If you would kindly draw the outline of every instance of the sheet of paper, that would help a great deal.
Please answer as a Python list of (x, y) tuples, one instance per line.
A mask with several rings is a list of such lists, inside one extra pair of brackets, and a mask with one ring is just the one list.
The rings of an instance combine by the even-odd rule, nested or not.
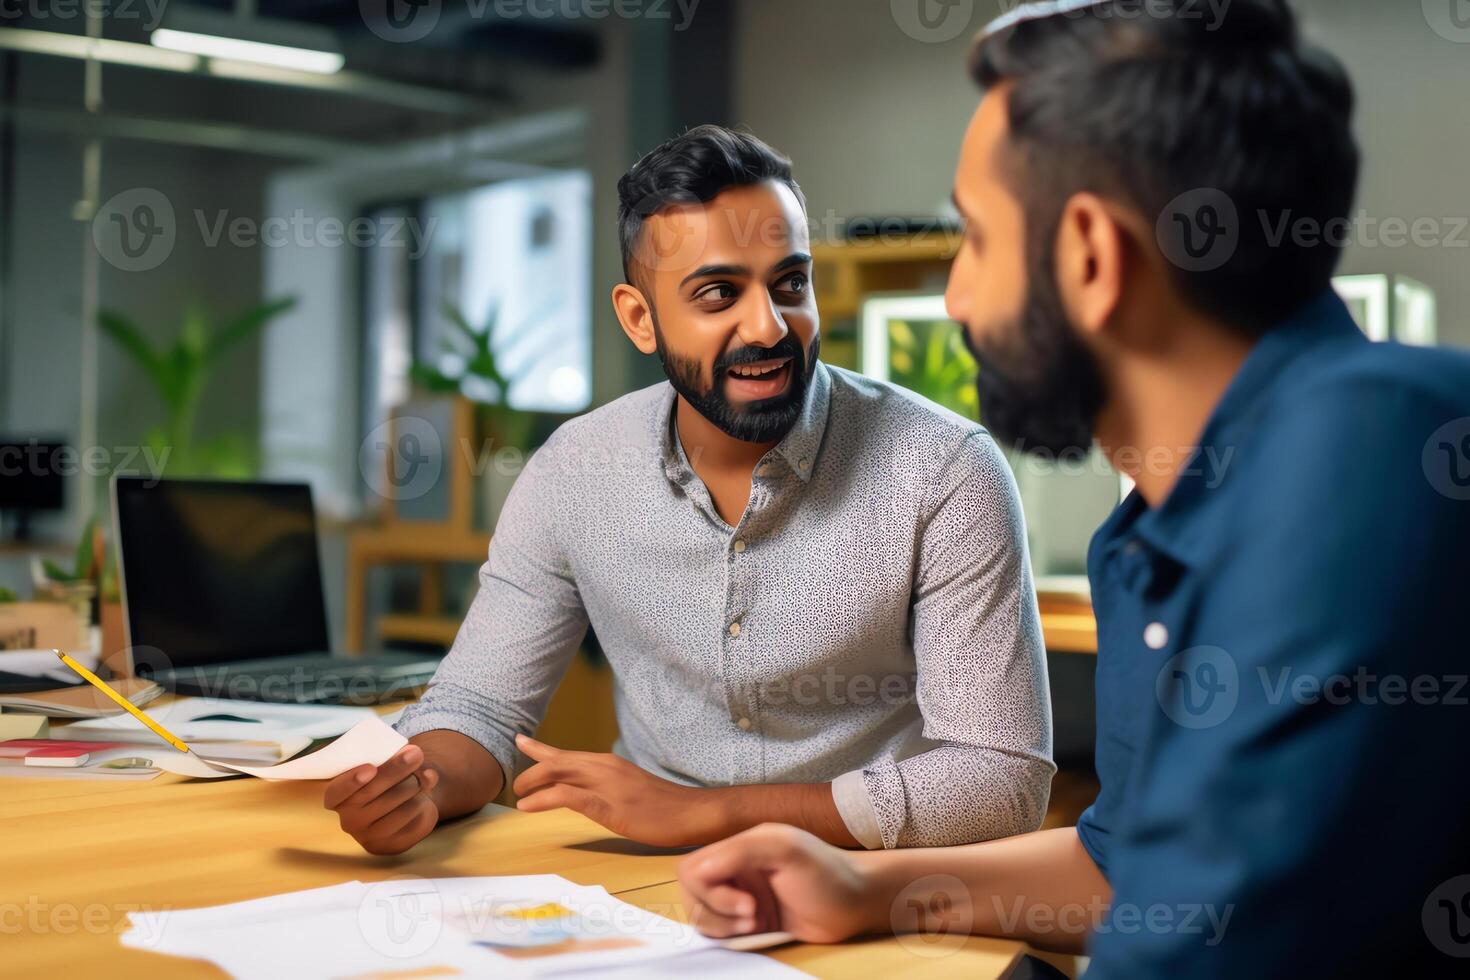
[[(76, 683), (80, 678), (56, 656), (55, 650), (9, 650), (0, 652), (0, 671), (26, 676), (56, 680), (62, 685)], [(100, 650), (68, 650), (69, 655), (85, 667), (95, 670), (100, 660)]]
[(260, 766), (225, 762), (197, 754), (157, 750), (153, 762), (160, 768), (173, 773), (201, 778), (217, 778), (241, 773), (268, 780), (320, 780), (332, 778), (356, 766), (364, 764), (381, 765), (406, 744), (408, 740), (374, 716), (368, 716), (331, 743), (316, 752), (274, 765)]
[(554, 875), (435, 879), (407, 878), (367, 884), (359, 882), (205, 909), (129, 913), (130, 928), (120, 939), (128, 947), (206, 959), (238, 978), (276, 980), (283, 976), (351, 978), (418, 975), (529, 977), (570, 974), (635, 978), (699, 974), (704, 978), (799, 975), (768, 958), (724, 950), (687, 926), (625, 903), (600, 888), (578, 885)]

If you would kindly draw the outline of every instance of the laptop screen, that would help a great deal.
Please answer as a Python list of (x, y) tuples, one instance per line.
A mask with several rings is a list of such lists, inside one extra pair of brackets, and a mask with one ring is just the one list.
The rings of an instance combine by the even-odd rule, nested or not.
[(118, 477), (114, 482), (114, 500), (126, 616), (136, 668), (182, 667), (227, 661), (326, 651), (330, 650), (312, 496), (308, 485), (191, 480), (159, 480)]

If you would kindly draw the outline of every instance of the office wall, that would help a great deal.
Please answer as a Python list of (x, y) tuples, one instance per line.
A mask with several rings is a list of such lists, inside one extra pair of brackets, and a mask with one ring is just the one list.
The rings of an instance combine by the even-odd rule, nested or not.
[[(948, 196), (958, 145), (977, 96), (965, 73), (965, 54), (974, 31), (1015, 0), (975, 0), (967, 28), (945, 43), (923, 43), (906, 34), (895, 20), (889, 0), (741, 0), (737, 34), (736, 118), (792, 157), (816, 215), (934, 215)], [(1361, 97), (1357, 126), (1367, 159), (1359, 204), (1373, 220), (1432, 218), (1456, 245), (1391, 248), (1376, 231), (1366, 230), (1344, 258), (1344, 273), (1398, 272), (1429, 283), (1439, 295), (1442, 341), (1470, 346), (1470, 230), (1454, 231), (1470, 211), (1463, 166), (1470, 150), (1470, 43), (1453, 43), (1432, 31), (1418, 2), (1370, 0), (1298, 0), (1308, 30), (1347, 63)]]
[[(90, 225), (70, 219), (82, 191), (82, 139), (76, 136), (22, 127), (16, 135), (14, 169), (15, 213), (5, 229), (12, 261), (10, 330), (6, 362), (0, 365), (0, 430), (22, 435), (55, 434), (76, 440), (81, 428), (81, 304), (82, 254)], [(134, 187), (164, 189), (175, 208), (181, 236), (173, 254), (154, 270), (130, 272), (99, 262), (100, 307), (134, 317), (152, 341), (162, 344), (175, 338), (186, 303), (199, 302), (225, 316), (259, 300), (259, 257), (253, 249), (233, 248), (226, 240), (214, 248), (188, 248), (187, 239), (197, 239), (196, 210), (212, 223), (221, 212), (234, 216), (258, 214), (265, 161), (258, 157), (115, 139), (104, 144), (100, 201)], [(117, 458), (138, 445), (147, 429), (162, 423), (164, 412), (148, 378), (108, 339), (99, 337), (97, 442)], [(198, 422), (201, 436), (235, 432), (253, 440), (256, 428), (255, 393), (258, 387), (258, 342), (237, 349), (215, 377)], [(115, 69), (104, 76), (106, 93), (120, 104), (147, 103), (159, 114), (174, 112), (204, 117), (181, 77), (147, 89), (142, 73)], [(24, 104), (64, 103), (66, 93), (81, 93), (82, 73), (78, 63), (52, 59), (22, 58), (18, 81), (18, 101)], [(76, 512), (40, 530), (69, 535), (85, 518)]]

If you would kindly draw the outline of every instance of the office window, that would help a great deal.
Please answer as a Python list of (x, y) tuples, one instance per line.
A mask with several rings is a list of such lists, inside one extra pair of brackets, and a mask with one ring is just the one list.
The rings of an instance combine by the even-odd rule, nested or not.
[(479, 389), (464, 392), (476, 400), (507, 402), (519, 410), (564, 414), (586, 410), (591, 400), (591, 182), (587, 173), (573, 172), (503, 182), (466, 192), (426, 200), (422, 213), (429, 248), (418, 262), (416, 356), (453, 374), (463, 350), (458, 331), (444, 312), (446, 304), (454, 306), (475, 329), (493, 326), (493, 347), (502, 374), (514, 381), (508, 394)]
[(373, 210), (371, 216), (382, 221), (414, 221), (416, 230), (400, 245), (369, 248), (364, 265), (364, 431), (370, 431), (410, 395), (409, 366), (416, 361), (458, 377), (473, 350), (445, 310), (452, 307), (476, 331), (492, 330), (490, 343), (500, 372), (512, 382), (509, 392), (500, 392), (470, 376), (461, 391), (473, 400), (508, 404), (521, 411), (568, 414), (586, 410), (591, 402), (591, 184), (586, 172), (570, 171), (512, 180)]

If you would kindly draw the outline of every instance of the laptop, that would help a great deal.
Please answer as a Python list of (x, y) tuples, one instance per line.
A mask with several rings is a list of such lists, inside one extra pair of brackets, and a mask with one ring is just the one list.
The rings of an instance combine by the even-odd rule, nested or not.
[(180, 694), (283, 703), (375, 704), (416, 695), (427, 685), (440, 659), (419, 654), (382, 654), (352, 658), (331, 654), (312, 489), (306, 484), (118, 477), (112, 481), (112, 499), (126, 631), (133, 672)]

